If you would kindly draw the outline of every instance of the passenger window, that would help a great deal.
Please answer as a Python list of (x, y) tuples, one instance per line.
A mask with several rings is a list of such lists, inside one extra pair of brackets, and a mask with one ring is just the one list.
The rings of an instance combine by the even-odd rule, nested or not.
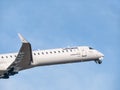
[(37, 54), (40, 55), (40, 53)]
[(45, 53), (48, 54), (48, 52)]
[(65, 51), (68, 52), (68, 50)]
[(56, 51), (53, 52), (56, 53)]
[(44, 52), (41, 53), (44, 55)]
[(5, 57), (8, 58), (8, 56)]
[(5, 58), (3, 56), (0, 58)]
[(12, 58), (11, 54), (10, 57)]

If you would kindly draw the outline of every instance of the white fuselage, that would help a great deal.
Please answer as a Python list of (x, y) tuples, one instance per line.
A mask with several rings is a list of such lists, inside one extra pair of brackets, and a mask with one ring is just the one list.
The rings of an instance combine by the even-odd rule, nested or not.
[[(54, 49), (44, 50), (40, 50), (34, 51), (32, 52), (33, 62), (31, 62), (31, 65), (27, 68), (25, 68), (22, 70), (30, 68), (37, 66), (51, 65), (58, 64), (70, 63), (75, 62), (81, 62), (97, 60), (101, 59), (103, 56), (104, 55), (96, 50), (92, 49), (91, 48), (86, 46), (82, 46), (82, 47), (65, 48)], [(0, 73), (4, 72), (15, 60), (15, 57), (16, 59), (18, 53), (11, 53), (9, 54), (1, 54), (0, 57)]]
[(48, 50), (40, 50), (32, 51), (32, 47), (30, 43), (20, 34), (18, 34), (19, 37), (22, 43), (22, 45), (18, 53), (1, 54), (0, 55), (0, 79), (8, 79), (9, 77), (10, 76), (14, 76), (12, 75), (18, 74), (19, 71), (35, 67), (40, 66), (50, 65), (61, 64), (77, 62), (94, 61), (99, 64), (103, 63), (102, 62), (101, 60), (103, 59), (104, 55), (98, 51), (90, 47), (86, 46), (82, 46), (67, 48), (50, 49)]

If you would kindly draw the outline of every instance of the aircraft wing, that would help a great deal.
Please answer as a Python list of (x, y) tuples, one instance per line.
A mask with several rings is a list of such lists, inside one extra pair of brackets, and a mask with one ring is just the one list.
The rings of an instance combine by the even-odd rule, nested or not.
[(23, 38), (23, 36), (22, 36), (19, 34), (18, 33), (20, 40), (21, 38), (22, 44), (22, 45), (16, 58), (14, 62), (9, 66), (7, 70), (8, 70), (8, 73), (15, 72), (17, 72), (21, 70), (26, 69), (30, 66), (31, 62), (33, 62), (32, 53), (31, 45), (28, 41)]

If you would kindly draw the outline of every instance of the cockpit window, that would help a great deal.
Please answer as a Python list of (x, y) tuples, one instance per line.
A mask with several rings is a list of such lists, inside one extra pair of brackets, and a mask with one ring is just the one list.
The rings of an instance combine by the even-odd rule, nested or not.
[(89, 47), (89, 49), (94, 49), (91, 47)]

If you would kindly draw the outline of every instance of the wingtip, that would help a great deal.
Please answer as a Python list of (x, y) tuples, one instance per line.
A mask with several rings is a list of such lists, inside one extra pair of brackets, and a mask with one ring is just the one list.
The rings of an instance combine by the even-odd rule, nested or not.
[(22, 43), (28, 43), (28, 42), (19, 32), (18, 35)]

